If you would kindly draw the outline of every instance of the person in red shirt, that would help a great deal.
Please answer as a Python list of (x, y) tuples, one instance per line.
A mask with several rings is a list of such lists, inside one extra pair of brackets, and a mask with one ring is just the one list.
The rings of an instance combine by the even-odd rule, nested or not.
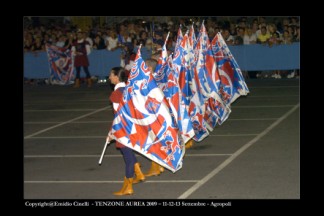
[(92, 82), (89, 70), (88, 69), (89, 65), (89, 61), (87, 55), (91, 54), (90, 53), (90, 46), (88, 41), (84, 40), (84, 33), (80, 30), (77, 34), (77, 40), (73, 42), (72, 47), (72, 52), (75, 56), (74, 61), (74, 65), (76, 69), (76, 76), (74, 88), (79, 88), (80, 86), (80, 75), (81, 67), (83, 67), (83, 69), (86, 74), (87, 81), (88, 85), (88, 87), (92, 87)]
[[(118, 196), (126, 195), (130, 195), (134, 193), (133, 188), (131, 184), (146, 180), (140, 168), (140, 164), (138, 163), (133, 150), (120, 143), (116, 140), (116, 148), (120, 150), (123, 156), (125, 163), (125, 174), (123, 187), (120, 191), (113, 193)], [(115, 85), (114, 90), (110, 95), (110, 99), (113, 104), (114, 113), (116, 113), (118, 108), (119, 104), (123, 97), (123, 92), (125, 88), (126, 84), (127, 78), (124, 68), (120, 67), (114, 67), (110, 72), (109, 78), (111, 83)], [(108, 141), (113, 139), (110, 132), (108, 136)], [(136, 176), (134, 180), (134, 175)]]

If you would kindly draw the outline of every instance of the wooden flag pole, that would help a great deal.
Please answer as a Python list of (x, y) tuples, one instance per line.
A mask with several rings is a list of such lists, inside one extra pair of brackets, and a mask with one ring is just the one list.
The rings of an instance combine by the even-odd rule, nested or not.
[(103, 150), (101, 154), (101, 156), (98, 163), (99, 163), (99, 167), (101, 165), (103, 158), (104, 155), (107, 147), (110, 142), (107, 140), (106, 141), (106, 142), (104, 146)]

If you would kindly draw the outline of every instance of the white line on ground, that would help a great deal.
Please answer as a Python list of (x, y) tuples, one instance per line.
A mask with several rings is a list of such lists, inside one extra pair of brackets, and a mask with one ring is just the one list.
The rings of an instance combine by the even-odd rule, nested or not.
[[(99, 159), (100, 155), (25, 155), (24, 158), (94, 158), (98, 157)], [(116, 155), (106, 155), (103, 157), (122, 157), (122, 155), (118, 155), (114, 154)]]
[[(100, 155), (25, 155), (24, 158), (95, 158), (100, 157)], [(187, 154), (184, 156), (189, 157), (205, 157), (222, 156), (230, 156), (233, 154)], [(123, 156), (119, 154), (117, 155), (106, 155), (103, 157), (121, 157)]]
[(108, 107), (109, 106), (99, 109), (96, 110), (87, 114), (83, 115), (80, 116), (67, 121), (61, 123), (47, 128), (34, 133), (24, 137), (24, 139), (26, 139), (30, 138), (34, 136), (50, 130), (63, 125), (77, 120), (85, 117), (89, 116), (98, 112), (100, 112), (107, 109)]
[[(39, 136), (35, 137), (28, 137), (28, 139), (104, 139), (107, 137), (105, 136)], [(259, 134), (218, 134), (214, 135), (210, 134), (209, 136), (222, 137), (228, 137), (245, 136), (255, 136)]]
[(297, 88), (301, 87), (298, 85), (296, 86), (265, 86), (253, 87), (249, 87), (249, 89), (265, 88)]
[(296, 105), (281, 117), (276, 121), (273, 123), (262, 132), (243, 146), (239, 149), (222, 163), (207, 175), (191, 187), (181, 195), (177, 198), (180, 199), (185, 199), (187, 198), (194, 192), (202, 186), (208, 181), (212, 178), (229, 164), (237, 157), (241, 154), (248, 148), (259, 140), (268, 133), (275, 127), (284, 120), (297, 109), (298, 109), (300, 105), (299, 103)]
[[(71, 102), (61, 101), (63, 102), (56, 101), (56, 103), (61, 103), (65, 105), (75, 105), (79, 104), (82, 105), (86, 105), (90, 103), (88, 102), (81, 102), (69, 101)], [(49, 105), (53, 103), (48, 102), (46, 103), (24, 103), (24, 105), (25, 107), (30, 106), (36, 106), (40, 105), (44, 106), (45, 105)], [(109, 104), (106, 102), (108, 101), (104, 101), (100, 102), (95, 102), (97, 103), (91, 102), (92, 105), (96, 104), (97, 106), (101, 105), (101, 106)]]
[(104, 139), (108, 136), (56, 136), (54, 137), (48, 136), (44, 137), (29, 137), (29, 139)]
[[(96, 109), (59, 109), (37, 110), (26, 110), (25, 108), (24, 112), (68, 112), (85, 111), (89, 111), (98, 110)], [(233, 105), (232, 108), (274, 108), (287, 107), (291, 107), (295, 105), (278, 105), (260, 106), (237, 106)], [(111, 109), (111, 106), (107, 106), (107, 110)]]
[[(26, 110), (25, 108), (24, 112), (76, 112), (81, 111), (79, 112), (88, 111), (95, 111), (99, 109), (55, 109), (39, 110)], [(110, 107), (112, 106), (107, 106), (106, 109)]]
[[(93, 104), (97, 103), (104, 104), (102, 103), (107, 104), (108, 102), (108, 100), (95, 101), (91, 100), (93, 101), (87, 100), (89, 101), (86, 100), (82, 101), (56, 101), (56, 103), (67, 105), (65, 104), (73, 104), (71, 105), (78, 104), (83, 104), (91, 102), (91, 104)], [(32, 102), (24, 103), (24, 106), (41, 105), (52, 104), (51, 101), (42, 101), (40, 102)]]
[(275, 108), (288, 107), (292, 107), (295, 105), (270, 105), (268, 106), (233, 106), (230, 108)]
[(185, 154), (186, 157), (201, 157), (216, 156), (230, 156), (233, 154)]
[[(252, 118), (250, 119), (227, 119), (227, 121), (265, 121), (272, 120), (276, 120), (279, 118)], [(90, 124), (103, 123), (107, 123), (112, 122), (112, 120), (108, 120), (106, 121), (77, 121), (72, 123), (75, 124)], [(24, 124), (52, 124), (63, 123), (57, 121), (55, 122), (24, 122)]]
[(81, 99), (83, 100), (78, 100), (76, 101), (89, 102), (94, 102), (98, 101), (103, 102), (107, 102), (107, 99), (89, 99), (85, 100), (87, 99)]
[[(70, 101), (62, 100), (58, 100), (60, 99), (56, 100), (56, 102), (60, 104), (64, 103), (64, 104), (68, 103), (75, 104), (73, 103), (84, 102), (106, 102), (107, 104), (108, 100), (106, 99), (83, 99)], [(28, 102), (24, 103), (24, 105), (41, 104), (51, 104), (54, 102), (51, 100), (41, 99), (43, 100), (35, 100), (32, 102)]]
[(219, 137), (228, 137), (243, 136), (255, 136), (259, 134), (217, 134), (215, 135), (211, 134), (208, 136)]
[(261, 99), (268, 98), (275, 98), (279, 97), (277, 98), (286, 97), (300, 97), (300, 95), (277, 95), (273, 96), (269, 95), (256, 95), (258, 96), (254, 95), (248, 95), (247, 98), (263, 98)]
[(234, 119), (229, 118), (229, 119), (226, 120), (229, 121), (267, 121), (271, 120), (269, 121), (273, 120), (277, 120), (279, 118), (257, 118), (243, 119), (236, 119), (232, 118)]
[[(111, 120), (112, 121), (106, 120), (108, 121), (77, 121), (72, 123), (75, 124), (89, 124), (104, 123), (108, 123), (113, 121)], [(63, 122), (24, 122), (24, 124), (52, 124), (61, 123)]]
[[(91, 99), (87, 100), (82, 100), (68, 101), (68, 103), (65, 99), (65, 101), (57, 101), (58, 103), (63, 104), (74, 104), (86, 102), (98, 102), (107, 103), (107, 99)], [(291, 97), (300, 97), (300, 95), (277, 95), (273, 96), (269, 95), (257, 95), (259, 96), (252, 95), (248, 95), (247, 98), (263, 98), (261, 99), (268, 98), (274, 98)], [(48, 104), (52, 104), (53, 101), (51, 100), (40, 100), (42, 101), (38, 101), (32, 102), (24, 103), (24, 106), (36, 105), (40, 104), (38, 105)]]
[[(53, 184), (60, 183), (73, 183), (71, 184), (78, 183), (92, 183), (90, 184), (97, 183), (123, 183), (123, 181), (24, 181), (24, 183), (32, 184), (35, 183), (41, 183), (50, 184), (55, 183)], [(144, 183), (195, 183), (199, 181), (197, 180), (149, 180), (147, 181), (142, 182)]]

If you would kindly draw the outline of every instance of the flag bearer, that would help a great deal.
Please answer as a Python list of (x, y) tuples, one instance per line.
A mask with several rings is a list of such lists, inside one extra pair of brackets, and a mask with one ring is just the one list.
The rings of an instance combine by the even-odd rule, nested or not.
[[(123, 156), (125, 163), (125, 173), (124, 182), (122, 187), (120, 191), (114, 193), (114, 195), (120, 196), (123, 195), (130, 195), (134, 193), (132, 185), (135, 182), (143, 181), (145, 178), (140, 168), (140, 164), (138, 163), (133, 150), (120, 143), (116, 140), (116, 146), (121, 152)], [(122, 67), (116, 67), (111, 70), (109, 77), (111, 83), (115, 85), (114, 90), (111, 95), (110, 99), (113, 104), (114, 113), (116, 113), (118, 108), (119, 104), (123, 97), (123, 92), (126, 85), (125, 83), (127, 79), (125, 71)], [(110, 140), (112, 139), (109, 134), (108, 139)], [(135, 174), (135, 179), (133, 178)]]

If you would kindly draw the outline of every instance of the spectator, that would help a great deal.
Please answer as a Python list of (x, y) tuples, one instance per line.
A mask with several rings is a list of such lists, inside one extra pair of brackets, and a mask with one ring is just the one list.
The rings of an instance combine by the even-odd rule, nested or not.
[(84, 36), (82, 31), (77, 32), (77, 41), (74, 42), (72, 46), (72, 52), (75, 57), (74, 61), (74, 65), (76, 69), (76, 76), (74, 88), (79, 88), (80, 86), (80, 75), (81, 67), (83, 67), (83, 69), (86, 74), (87, 81), (88, 85), (88, 87), (92, 87), (92, 82), (89, 70), (88, 69), (89, 65), (89, 61), (87, 55), (91, 54), (90, 53), (90, 46), (88, 42), (84, 40)]
[(116, 31), (112, 30), (111, 29), (110, 34), (107, 38), (106, 42), (107, 50), (112, 51), (113, 51), (117, 48), (118, 42), (117, 34)]
[(300, 42), (300, 27), (297, 27), (296, 29), (296, 33), (295, 42)]
[(257, 43), (263, 44), (267, 44), (269, 39), (270, 39), (270, 35), (271, 34), (267, 33), (267, 30), (265, 26), (262, 26), (261, 28), (261, 32), (258, 37), (257, 39)]
[(292, 43), (292, 39), (288, 31), (289, 30), (285, 30), (283, 34), (282, 44), (291, 44)]
[(43, 43), (42, 43), (40, 38), (38, 36), (35, 40), (35, 41), (31, 49), (31, 51), (45, 51), (45, 48)]
[(222, 35), (227, 45), (233, 45), (234, 43), (234, 38), (231, 34), (230, 36), (230, 33), (228, 29), (224, 29), (222, 32)]
[(256, 34), (252, 32), (252, 29), (250, 28), (246, 28), (245, 35), (244, 33), (243, 39), (243, 43), (244, 45), (255, 44), (257, 39)]
[(58, 47), (62, 47), (61, 48), (65, 46), (66, 39), (65, 35), (61, 35), (59, 38), (59, 39), (56, 43), (55, 45)]
[(33, 43), (31, 35), (29, 34), (31, 36), (27, 36), (25, 40), (24, 41), (24, 51), (26, 52), (31, 51), (32, 47), (33, 47)]
[(268, 41), (269, 45), (269, 47), (272, 47), (274, 45), (278, 45), (282, 42), (281, 41), (279, 37), (279, 33), (278, 32), (274, 32), (271, 36)]
[(237, 34), (235, 38), (234, 45), (243, 45), (243, 40), (245, 29), (242, 27), (238, 27), (237, 30)]
[(125, 43), (123, 47), (123, 49), (121, 57), (121, 67), (123, 67), (126, 71), (126, 72), (127, 78), (134, 62), (136, 55), (133, 50), (134, 50), (134, 47), (132, 43)]
[(101, 36), (102, 35), (97, 34), (94, 40), (93, 47), (95, 49), (99, 50), (106, 49), (105, 41), (104, 40)]

